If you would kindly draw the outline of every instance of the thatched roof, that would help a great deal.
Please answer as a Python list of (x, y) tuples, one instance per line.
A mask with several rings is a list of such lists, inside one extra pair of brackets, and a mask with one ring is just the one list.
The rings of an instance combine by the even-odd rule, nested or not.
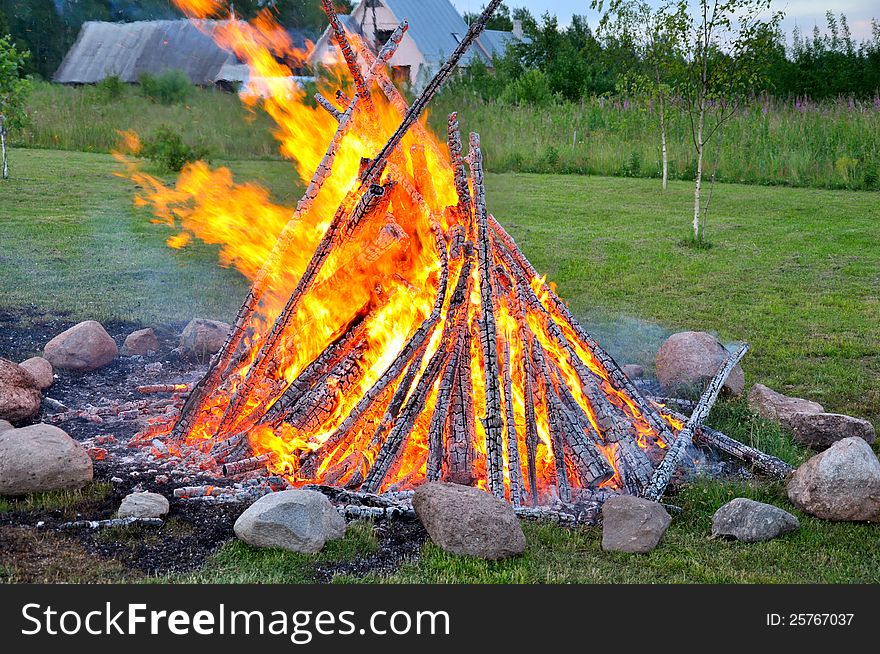
[(56, 82), (68, 84), (89, 84), (98, 82), (109, 76), (116, 75), (126, 82), (135, 83), (143, 73), (155, 74), (172, 69), (182, 70), (196, 85), (212, 85), (224, 64), (236, 58), (215, 44), (209, 35), (218, 21), (201, 21), (198, 26), (187, 20), (163, 20), (126, 23), (94, 22), (84, 23), (78, 37), (53, 78)]

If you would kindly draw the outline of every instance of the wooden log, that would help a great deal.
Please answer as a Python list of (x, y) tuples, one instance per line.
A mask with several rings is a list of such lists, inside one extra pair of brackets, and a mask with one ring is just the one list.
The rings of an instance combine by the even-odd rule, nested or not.
[(484, 172), (479, 135), (473, 132), (470, 136), (470, 164), (474, 190), (474, 214), (478, 232), (477, 253), (481, 302), (480, 338), (482, 348), (486, 404), (486, 414), (482, 421), (486, 435), (487, 471), (487, 480), (490, 492), (500, 498), (504, 498), (503, 457), (503, 426), (499, 375), (497, 333), (494, 304), (493, 261), (485, 200)]
[(454, 183), (459, 200), (458, 205), (459, 214), (467, 231), (466, 236), (472, 236), (473, 227), (472, 222), (471, 208), (472, 202), (466, 169), (464, 163), (462, 141), (457, 111), (449, 115), (447, 123), (447, 142), (454, 175)]
[(374, 107), (368, 86), (354, 52), (347, 38), (345, 29), (337, 14), (333, 0), (322, 0), (322, 8), (328, 18), (333, 38), (340, 50), (354, 83), (357, 94), (372, 112)]
[[(655, 407), (643, 397), (640, 391), (624, 373), (620, 367), (580, 325), (563, 301), (558, 296), (549, 284), (542, 282), (542, 289), (557, 312), (563, 316), (582, 344), (601, 365), (616, 388), (624, 392), (640, 411), (641, 415), (651, 426), (664, 444), (669, 445), (675, 438), (668, 425), (658, 413)], [(530, 279), (542, 279), (539, 274), (518, 248), (514, 240), (491, 215), (489, 221), (494, 234), (505, 244), (523, 273)]]
[[(718, 450), (747, 463), (759, 472), (771, 478), (784, 480), (794, 471), (794, 467), (782, 460), (738, 441), (717, 430), (700, 423), (696, 430), (694, 439), (697, 443), (718, 449)], [(671, 416), (677, 420), (686, 423), (688, 418), (679, 413), (666, 409), (661, 409), (661, 413)]]
[(524, 389), (526, 400), (525, 407), (526, 429), (527, 469), (533, 506), (538, 504), (536, 457), (536, 451), (538, 439), (537, 423), (534, 406), (534, 398), (536, 397), (537, 381), (531, 358), (533, 338), (525, 319), (525, 300), (524, 293), (521, 287), (517, 286), (516, 300), (513, 306), (519, 331), (519, 336), (523, 349), (522, 361), (524, 368)]
[(473, 467), (474, 452), (473, 450), (476, 437), (476, 426), (473, 401), (471, 350), (471, 334), (473, 328), (467, 324), (460, 334), (462, 340), (457, 373), (453, 383), (452, 396), (452, 404), (447, 423), (444, 463), (445, 474), (444, 478), (449, 482), (472, 486), (475, 481)]
[(344, 112), (340, 110), (335, 106), (325, 97), (319, 92), (314, 94), (314, 97), (317, 103), (329, 113), (337, 122), (341, 122)]
[(228, 477), (234, 476), (248, 472), (265, 468), (273, 459), (272, 455), (265, 453), (259, 455), (238, 461), (225, 463), (222, 467), (222, 475)]
[[(510, 502), (516, 507), (522, 505), (523, 493), (522, 471), (521, 467), (513, 402), (511, 355), (507, 337), (503, 341), (503, 366), (502, 370), (505, 414), (506, 422), (506, 441), (508, 457), (508, 469)], [(532, 400), (528, 397), (526, 403)]]
[(62, 530), (110, 528), (125, 527), (136, 525), (159, 527), (165, 523), (161, 518), (144, 518), (131, 516), (131, 517), (100, 520), (95, 521), (83, 520), (61, 523), (58, 528)]
[(363, 184), (372, 183), (377, 180), (376, 171), (397, 147), (411, 127), (418, 121), (427, 106), (452, 75), (458, 63), (473, 43), (485, 29), (488, 22), (503, 0), (491, 0), (480, 16), (470, 24), (468, 31), (461, 40), (449, 58), (425, 87), (422, 92), (409, 108), (400, 125), (377, 156), (362, 178)]
[(174, 394), (187, 393), (191, 391), (194, 386), (191, 384), (154, 384), (150, 385), (144, 385), (136, 387), (137, 392), (141, 394)]
[(665, 491), (666, 487), (687, 453), (687, 448), (692, 442), (695, 430), (704, 421), (718, 397), (726, 380), (736, 366), (749, 350), (748, 344), (743, 344), (736, 352), (730, 355), (724, 364), (708, 385), (701, 397), (694, 411), (680, 432), (664, 458), (656, 468), (650, 484), (644, 494), (645, 498), (655, 501), (659, 501)]

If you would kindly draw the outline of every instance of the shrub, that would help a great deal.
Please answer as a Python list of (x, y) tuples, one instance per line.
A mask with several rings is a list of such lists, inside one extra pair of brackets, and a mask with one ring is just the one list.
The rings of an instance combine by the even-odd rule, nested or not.
[(549, 105), (553, 100), (553, 94), (546, 76), (542, 71), (531, 69), (505, 87), (501, 95), (501, 100), (507, 104), (545, 106)]
[(104, 102), (111, 102), (116, 100), (123, 95), (126, 85), (118, 75), (111, 75), (98, 82), (96, 86), (98, 98)]
[(208, 149), (202, 146), (193, 147), (185, 143), (180, 134), (169, 127), (161, 127), (150, 137), (144, 140), (141, 155), (168, 170), (178, 172), (188, 163), (200, 160), (205, 160), (208, 156)]
[(156, 102), (167, 105), (184, 103), (193, 93), (193, 86), (186, 74), (179, 70), (169, 70), (157, 75), (144, 73), (140, 77), (141, 90), (144, 96)]

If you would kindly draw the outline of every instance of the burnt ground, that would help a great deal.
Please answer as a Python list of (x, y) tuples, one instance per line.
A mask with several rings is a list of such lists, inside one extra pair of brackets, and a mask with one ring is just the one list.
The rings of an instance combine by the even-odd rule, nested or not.
[[(187, 573), (200, 569), (223, 544), (234, 538), (233, 523), (247, 505), (242, 503), (200, 503), (172, 498), (172, 488), (187, 484), (224, 483), (205, 475), (193, 475), (173, 470), (173, 462), (150, 467), (143, 458), (131, 457), (126, 445), (144, 425), (136, 420), (109, 420), (101, 424), (79, 418), (53, 423), (53, 415), (63, 411), (56, 402), (73, 411), (107, 402), (128, 402), (144, 398), (135, 391), (138, 385), (195, 381), (205, 366), (176, 358), (172, 353), (184, 324), (153, 326), (161, 345), (160, 353), (149, 357), (121, 357), (105, 368), (86, 374), (57, 371), (55, 384), (45, 392), (40, 414), (31, 423), (45, 422), (59, 425), (76, 440), (92, 444), (97, 437), (114, 436), (113, 443), (100, 445), (110, 452), (106, 459), (94, 461), (95, 483), (88, 493), (70, 493), (51, 502), (24, 499), (0, 501), (0, 581), (39, 582), (108, 582)], [(355, 575), (392, 573), (404, 560), (415, 558), (428, 535), (416, 521), (377, 522), (374, 527), (378, 551), (353, 560), (314, 563), (314, 581), (329, 582), (336, 573)], [(45, 316), (29, 310), (13, 311), (0, 311), (0, 356), (17, 362), (40, 354), (44, 345), (54, 336), (77, 323), (62, 316)], [(99, 520), (112, 518), (125, 494), (145, 489), (168, 496), (172, 509), (161, 528), (138, 525), (99, 529), (60, 529), (61, 524), (76, 520)], [(128, 334), (146, 325), (119, 321), (101, 323), (120, 347)], [(161, 372), (148, 373), (146, 364), (162, 363)], [(170, 473), (170, 482), (158, 473)]]

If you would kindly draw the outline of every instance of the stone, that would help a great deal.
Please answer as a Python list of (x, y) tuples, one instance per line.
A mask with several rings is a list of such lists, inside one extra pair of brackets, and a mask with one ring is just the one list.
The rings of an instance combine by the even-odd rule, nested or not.
[(42, 397), (31, 374), (14, 362), (0, 358), (0, 419), (16, 422), (33, 418), (39, 413)]
[(749, 393), (748, 402), (751, 409), (766, 419), (780, 423), (783, 427), (790, 428), (790, 419), (796, 413), (810, 414), (824, 413), (824, 407), (816, 402), (800, 398), (786, 396), (773, 390), (762, 384), (755, 384)]
[(642, 498), (626, 495), (617, 495), (608, 499), (604, 504), (602, 510), (603, 533), (602, 538), (602, 549), (606, 551), (618, 551), (632, 553), (646, 553), (652, 551), (659, 543), (671, 522), (671, 517), (661, 504)]
[(9, 422), (5, 420), (0, 420), (0, 433), (2, 433), (9, 430), (14, 429), (14, 426)]
[(54, 371), (50, 362), (44, 358), (40, 357), (33, 357), (20, 363), (19, 366), (28, 372), (34, 380), (36, 387), (41, 391), (49, 388), (54, 382)]
[(85, 449), (60, 428), (45, 424), (38, 424), (22, 428), (9, 430), (0, 433), (0, 495), (21, 495), (34, 492), (81, 488), (93, 480), (92, 461)]
[(118, 354), (118, 349), (114, 341), (105, 330), (101, 324), (95, 321), (85, 321), (74, 326), (53, 338), (44, 348), (44, 357), (51, 363), (54, 368), (78, 372), (90, 372), (103, 367), (113, 362)]
[(816, 517), (836, 521), (861, 521), (880, 522), (880, 462), (869, 445), (861, 437), (850, 437), (835, 443), (823, 452), (814, 456), (797, 469), (787, 483), (788, 497), (795, 506)]
[[(655, 362), (657, 379), (666, 393), (673, 393), (683, 388), (699, 387), (701, 391), (720, 369), (731, 353), (712, 335), (704, 332), (689, 331), (673, 334), (663, 343), (657, 353)], [(723, 390), (727, 395), (738, 396), (742, 394), (745, 385), (744, 372), (738, 364), (733, 370), (724, 385)]]
[(324, 546), (326, 541), (342, 538), (346, 531), (345, 521), (327, 497), (317, 491), (301, 490), (287, 490), (268, 494), (258, 500), (239, 516), (234, 525), (234, 531), (237, 537), (252, 546), (263, 548), (280, 548), (302, 553), (318, 553)]
[(799, 521), (794, 515), (775, 506), (745, 498), (736, 498), (719, 508), (713, 516), (712, 529), (712, 536), (730, 537), (745, 542), (757, 542), (769, 540), (790, 532), (799, 529)]
[(184, 329), (181, 335), (178, 350), (181, 357), (193, 359), (203, 363), (209, 361), (211, 356), (220, 350), (224, 344), (231, 327), (228, 323), (204, 319), (193, 319)]
[(623, 366), (622, 370), (627, 377), (631, 379), (639, 379), (643, 378), (644, 374), (644, 369), (642, 366), (635, 364), (628, 364)]
[(160, 345), (154, 331), (150, 328), (134, 331), (126, 337), (120, 353), (124, 356), (145, 356), (151, 353), (155, 353), (159, 351)]
[(824, 450), (840, 440), (851, 437), (862, 438), (868, 444), (873, 443), (876, 437), (875, 429), (870, 421), (840, 414), (826, 413), (795, 413), (789, 419), (789, 426), (794, 440), (800, 444), (816, 450)]
[(121, 518), (133, 517), (138, 518), (158, 518), (168, 514), (170, 507), (169, 502), (163, 495), (150, 492), (136, 492), (128, 495), (123, 499), (118, 510), (118, 517)]
[(478, 488), (443, 482), (429, 482), (418, 487), (413, 496), (412, 503), (417, 515), (433, 542), (444, 550), (453, 554), (495, 560), (520, 554), (525, 550), (526, 542), (522, 529), (511, 505)]

